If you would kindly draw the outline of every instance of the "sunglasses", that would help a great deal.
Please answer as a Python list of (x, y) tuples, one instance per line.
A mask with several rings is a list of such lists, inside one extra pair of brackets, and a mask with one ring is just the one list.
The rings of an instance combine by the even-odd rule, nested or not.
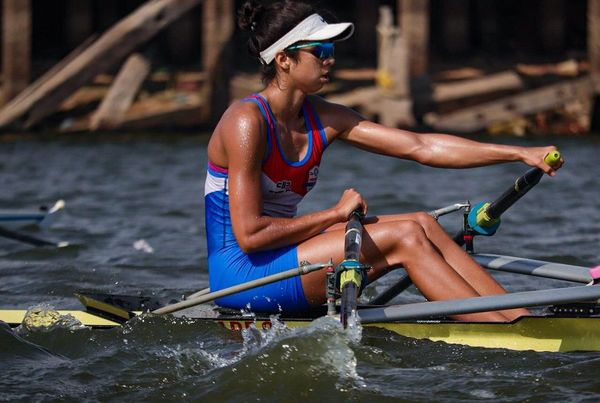
[(295, 50), (304, 50), (312, 54), (319, 59), (323, 61), (334, 56), (334, 42), (310, 42), (291, 46), (285, 49), (286, 51)]

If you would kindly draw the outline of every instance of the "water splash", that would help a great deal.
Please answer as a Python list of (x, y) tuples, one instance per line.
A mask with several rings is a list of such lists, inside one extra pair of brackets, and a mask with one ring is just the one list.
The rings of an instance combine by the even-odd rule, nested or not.
[(18, 332), (25, 331), (40, 331), (49, 332), (58, 329), (76, 330), (86, 328), (83, 324), (73, 316), (69, 314), (62, 314), (49, 305), (43, 304), (41, 305), (34, 306), (28, 309), (21, 324), (17, 329)]
[(146, 240), (142, 239), (135, 241), (133, 245), (134, 249), (140, 251), (151, 254), (154, 253), (154, 249)]

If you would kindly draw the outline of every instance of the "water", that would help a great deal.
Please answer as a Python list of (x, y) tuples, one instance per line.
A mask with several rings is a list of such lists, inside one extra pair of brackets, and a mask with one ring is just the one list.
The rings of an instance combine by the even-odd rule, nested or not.
[[(289, 329), (280, 324), (267, 332), (251, 329), (236, 334), (214, 325), (167, 317), (151, 318), (136, 318), (124, 327), (99, 332), (67, 324), (49, 329), (20, 329), (15, 333), (0, 325), (0, 401), (120, 401), (127, 399), (138, 401), (303, 401), (331, 398), (353, 401), (557, 401), (597, 401), (600, 394), (598, 353), (538, 353), (473, 348), (412, 340), (382, 330), (357, 328), (346, 335), (336, 323), (323, 319), (304, 329)], [(208, 286), (203, 216), (203, 185), (206, 160), (206, 138), (145, 138), (139, 139), (73, 139), (0, 143), (0, 209), (33, 207), (63, 198), (68, 203), (65, 213), (50, 230), (28, 230), (32, 235), (71, 242), (71, 246), (60, 250), (38, 249), (0, 238), (0, 290), (2, 308), (26, 308), (41, 304), (58, 308), (81, 308), (71, 294), (80, 288), (117, 293), (143, 292), (170, 298)], [(546, 178), (508, 213), (496, 237), (476, 240), (477, 250), (591, 266), (600, 263), (599, 159), (600, 143), (592, 138), (580, 139), (554, 139), (568, 161), (555, 180)], [(366, 196), (372, 214), (433, 209), (464, 200), (481, 201), (497, 196), (526, 168), (519, 163), (468, 170), (439, 170), (356, 151), (340, 143), (327, 150), (319, 184), (301, 207), (302, 212), (331, 207), (346, 186), (353, 186)], [(560, 282), (500, 274), (496, 277), (512, 291), (561, 286)], [(442, 223), (452, 232), (460, 226), (460, 215), (443, 218)], [(414, 288), (396, 301), (421, 300)], [(493, 139), (525, 145), (543, 144), (532, 140)]]

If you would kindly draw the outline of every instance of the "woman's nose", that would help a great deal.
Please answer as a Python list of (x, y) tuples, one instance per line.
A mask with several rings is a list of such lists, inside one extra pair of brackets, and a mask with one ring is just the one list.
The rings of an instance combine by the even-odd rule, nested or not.
[(323, 61), (323, 65), (326, 66), (330, 66), (334, 65), (335, 61), (335, 58), (332, 56)]

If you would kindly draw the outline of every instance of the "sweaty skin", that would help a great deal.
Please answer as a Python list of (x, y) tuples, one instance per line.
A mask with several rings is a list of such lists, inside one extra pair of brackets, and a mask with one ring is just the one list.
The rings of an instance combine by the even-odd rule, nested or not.
[[(523, 147), (482, 143), (450, 135), (433, 133), (423, 134), (387, 127), (367, 120), (352, 110), (311, 95), (328, 82), (334, 59), (320, 60), (309, 52), (298, 52), (296, 61), (281, 51), (275, 57), (277, 75), (260, 94), (268, 101), (272, 110), (284, 156), (291, 161), (301, 161), (308, 150), (307, 131), (300, 109), (308, 95), (324, 127), (328, 145), (339, 139), (360, 149), (392, 157), (410, 160), (429, 166), (444, 168), (467, 168), (517, 161), (536, 167), (553, 177), (563, 161), (554, 169), (544, 162), (544, 157), (556, 147)], [(261, 167), (267, 147), (266, 128), (259, 109), (254, 103), (236, 102), (229, 107), (215, 129), (208, 146), (208, 158), (214, 164), (229, 171), (229, 198), (231, 219), (235, 238), (245, 253), (268, 250), (292, 244), (298, 244), (298, 261), (324, 262), (332, 258), (335, 266), (343, 259), (344, 226), (351, 212), (359, 208), (366, 213), (369, 205), (356, 189), (346, 189), (336, 204), (327, 209), (291, 218), (265, 216), (262, 212)], [(444, 300), (506, 293), (504, 289), (464, 251), (458, 247), (437, 222), (425, 213), (413, 213), (366, 218), (360, 259), (374, 268), (369, 273), (370, 280), (376, 279), (393, 268), (404, 267), (419, 290), (428, 300)], [(312, 306), (325, 303), (325, 271), (321, 270), (302, 277), (302, 285), (306, 298)], [(525, 308), (504, 311), (459, 315), (453, 318), (469, 321), (507, 321), (529, 313)]]

